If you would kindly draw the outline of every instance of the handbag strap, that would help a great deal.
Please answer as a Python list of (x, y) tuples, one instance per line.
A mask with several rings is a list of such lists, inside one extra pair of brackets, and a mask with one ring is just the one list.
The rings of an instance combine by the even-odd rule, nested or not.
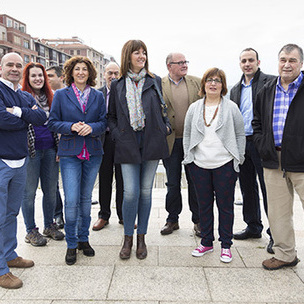
[(154, 85), (159, 97), (161, 103), (162, 111), (162, 115), (163, 117), (167, 117), (168, 116), (167, 113), (167, 107), (166, 103), (165, 103), (162, 95), (159, 88), (157, 83), (156, 78), (153, 78)]

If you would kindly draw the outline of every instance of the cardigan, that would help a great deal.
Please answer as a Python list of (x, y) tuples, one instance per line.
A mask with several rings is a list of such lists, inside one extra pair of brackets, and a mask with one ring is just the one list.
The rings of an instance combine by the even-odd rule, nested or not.
[[(239, 164), (243, 163), (245, 159), (244, 155), (246, 142), (243, 118), (236, 104), (230, 100), (222, 96), (221, 101), (221, 107), (219, 108), (217, 125), (215, 131), (224, 146), (233, 158), (234, 170), (239, 173)], [(203, 119), (204, 99), (203, 98), (190, 105), (185, 118), (184, 132), (183, 137), (184, 159), (183, 164), (189, 164), (193, 162), (196, 148), (200, 142), (204, 139), (205, 127)]]

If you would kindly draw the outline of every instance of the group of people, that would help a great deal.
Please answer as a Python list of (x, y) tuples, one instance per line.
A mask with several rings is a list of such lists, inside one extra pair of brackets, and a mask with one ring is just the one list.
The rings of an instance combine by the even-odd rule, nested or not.
[[(129, 40), (122, 48), (120, 68), (116, 63), (109, 63), (105, 70), (106, 86), (95, 90), (96, 69), (88, 58), (80, 56), (73, 57), (64, 64), (63, 75), (54, 68), (45, 69), (40, 63), (29, 63), (23, 70), (23, 59), (16, 53), (7, 53), (1, 61), (0, 97), (0, 202), (0, 286), (6, 288), (20, 288), (23, 282), (11, 273), (9, 268), (31, 268), (35, 263), (17, 255), (16, 220), (21, 205), (27, 232), (26, 241), (37, 246), (46, 245), (45, 236), (61, 241), (65, 236), (59, 229), (64, 225), (67, 248), (65, 260), (69, 266), (77, 262), (77, 249), (87, 256), (94, 256), (95, 252), (89, 242), (89, 229), (91, 222), (92, 191), (99, 171), (99, 197), (100, 211), (92, 230), (101, 230), (110, 223), (113, 174), (116, 180), (116, 204), (119, 221), (124, 227), (124, 242), (119, 254), (121, 259), (129, 259), (132, 253), (134, 232), (137, 228), (136, 255), (137, 259), (145, 259), (148, 253), (145, 241), (152, 202), (152, 188), (159, 160), (163, 160), (167, 178), (167, 192), (165, 205), (168, 215), (160, 234), (169, 235), (179, 228), (179, 215), (182, 210), (181, 179), (184, 164), (188, 188), (188, 198), (195, 234), (201, 238), (201, 244), (191, 252), (196, 258), (213, 251), (214, 233), (214, 199), (219, 212), (219, 240), (221, 244), (220, 260), (226, 264), (232, 261), (231, 247), (233, 239), (261, 238), (262, 226), (257, 175), (263, 196), (264, 208), (269, 220), (268, 233), (270, 237), (267, 252), (275, 254), (273, 258), (265, 260), (262, 264), (265, 269), (271, 270), (294, 266), (298, 263), (292, 219), (293, 189), (297, 191), (304, 205), (303, 173), (304, 169), (304, 124), (301, 118), (301, 104), (303, 85), (303, 50), (295, 44), (287, 44), (279, 51), (279, 77), (261, 73), (259, 55), (253, 48), (245, 48), (240, 55), (240, 67), (243, 73), (241, 80), (232, 88), (229, 100), (225, 72), (217, 68), (208, 69), (201, 78), (187, 75), (188, 62), (182, 53), (170, 53), (165, 60), (169, 74), (162, 79), (149, 70), (147, 46), (140, 40)], [(243, 217), (247, 226), (243, 231), (233, 233), (235, 186), (238, 176), (243, 199)], [(39, 233), (34, 220), (34, 202), (39, 179), (43, 193), (44, 237)], [(58, 167), (61, 171), (64, 194), (64, 213), (58, 185)]]

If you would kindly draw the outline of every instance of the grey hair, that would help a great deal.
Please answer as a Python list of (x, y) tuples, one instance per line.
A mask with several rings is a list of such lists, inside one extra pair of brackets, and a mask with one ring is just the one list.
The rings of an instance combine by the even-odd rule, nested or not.
[(290, 53), (295, 49), (297, 49), (300, 56), (300, 61), (303, 62), (303, 49), (297, 45), (295, 44), (287, 44), (283, 46), (279, 52), (278, 55), (279, 56), (282, 51), (283, 51), (289, 54)]

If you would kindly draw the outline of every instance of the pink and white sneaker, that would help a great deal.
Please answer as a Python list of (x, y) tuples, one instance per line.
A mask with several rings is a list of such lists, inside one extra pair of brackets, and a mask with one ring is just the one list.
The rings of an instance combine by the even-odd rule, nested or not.
[(232, 256), (230, 248), (223, 248), (222, 247), (221, 252), (220, 260), (225, 263), (228, 263), (232, 261)]
[(202, 256), (207, 253), (213, 251), (213, 247), (211, 246), (212, 247), (207, 247), (202, 245), (198, 245), (200, 246), (196, 248), (196, 249), (192, 251), (192, 256), (198, 257)]

